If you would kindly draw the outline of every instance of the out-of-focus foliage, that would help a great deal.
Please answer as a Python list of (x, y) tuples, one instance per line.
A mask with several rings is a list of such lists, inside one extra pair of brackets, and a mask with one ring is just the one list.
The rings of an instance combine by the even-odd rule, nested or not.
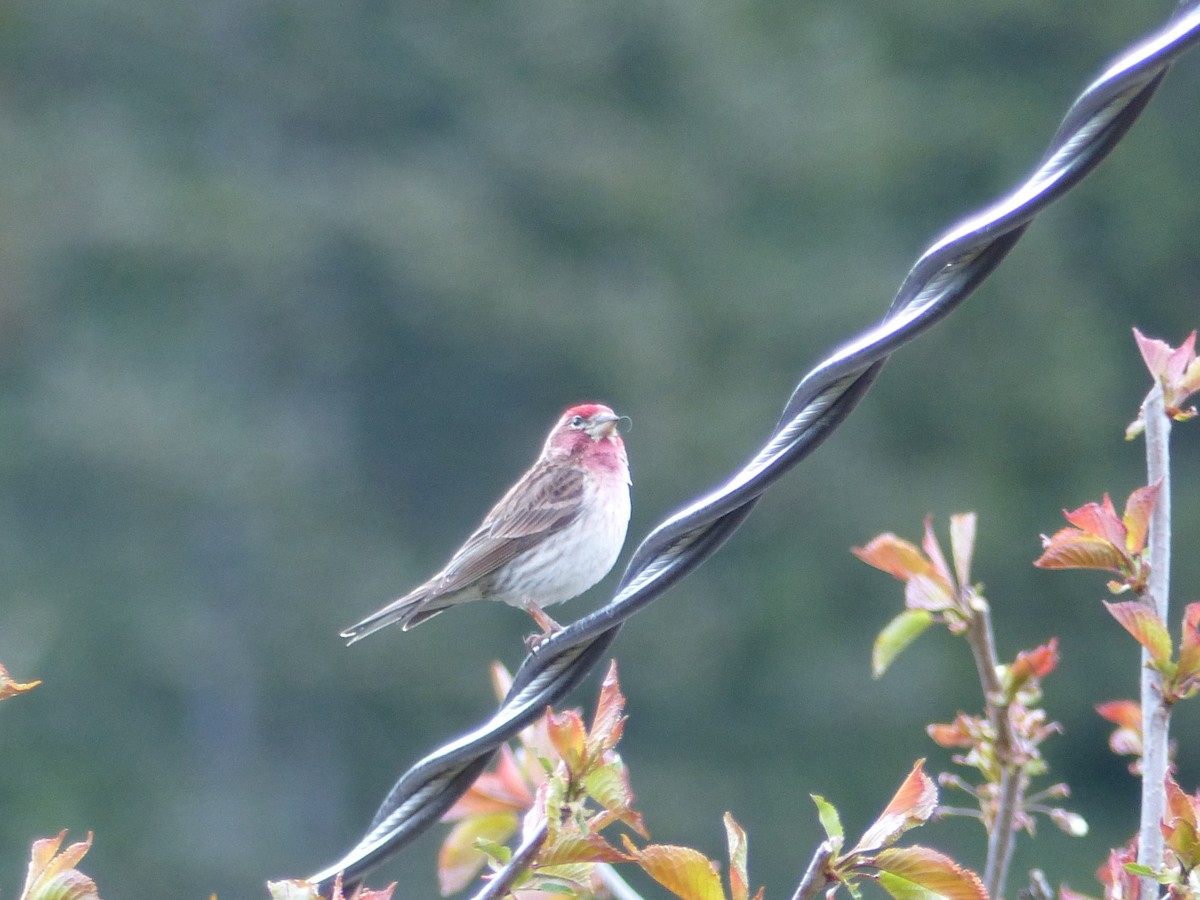
[[(396, 773), (491, 709), (487, 662), (519, 663), (526, 617), (507, 608), (462, 608), (411, 634), (385, 633), (346, 651), (335, 632), (434, 570), (533, 455), (548, 423), (569, 401), (602, 398), (633, 419), (634, 537), (749, 456), (805, 368), (883, 312), (912, 257), (949, 221), (1006, 188), (1033, 164), (1069, 101), (1109, 56), (1166, 17), (1171, 4), (1135, 0), (963, 2), (482, 2), (428, 5), (364, 0), (9, 1), (0, 11), (0, 661), (45, 683), (0, 709), (0, 891), (15, 893), (32, 837), (69, 828), (101, 835), (88, 869), (109, 896), (261, 896), (265, 879), (322, 868), (356, 839)], [(754, 872), (773, 895), (789, 891), (819, 833), (806, 794), (835, 795), (851, 832), (870, 820), (895, 773), (928, 749), (920, 724), (973, 701), (969, 667), (936, 638), (909, 649), (880, 684), (870, 680), (871, 639), (895, 611), (889, 592), (845, 551), (877, 532), (970, 506), (989, 526), (973, 570), (1006, 605), (994, 611), (1001, 652), (1062, 636), (1056, 696), (1078, 701), (1047, 711), (1067, 729), (1051, 761), (1094, 830), (1084, 843), (1048, 833), (1015, 861), (1087, 890), (1096, 859), (1132, 829), (1136, 789), (1090, 705), (1131, 691), (1130, 643), (1094, 602), (1094, 587), (1032, 569), (1039, 529), (1084, 500), (1138, 480), (1139, 450), (1118, 440), (1147, 386), (1128, 327), (1177, 344), (1194, 325), (1200, 296), (1199, 58), (1183, 59), (1141, 121), (1100, 171), (1034, 226), (1000, 271), (937, 331), (898, 355), (847, 425), (768, 498), (719, 556), (627, 626), (614, 647), (635, 720), (622, 744), (651, 830), (719, 857), (721, 812), (731, 809), (755, 840)], [(1196, 434), (1181, 429), (1175, 447), (1175, 535), (1184, 543), (1200, 535)], [(378, 876), (432, 896), (437, 835), (427, 836)], [(968, 867), (983, 858), (970, 833), (935, 839)], [(1176, 583), (1198, 590), (1200, 559), (1178, 553)], [(602, 588), (562, 612), (568, 619), (604, 598)], [(1198, 724), (1184, 712), (1174, 726), (1182, 742)]]

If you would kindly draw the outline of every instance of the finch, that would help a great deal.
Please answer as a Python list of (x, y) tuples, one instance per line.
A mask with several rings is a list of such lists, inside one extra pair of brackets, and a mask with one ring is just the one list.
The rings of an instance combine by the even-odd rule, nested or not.
[(442, 570), (415, 589), (340, 633), (350, 644), (392, 623), (400, 623), (406, 631), (452, 606), (476, 600), (494, 600), (525, 608), (547, 635), (558, 627), (540, 608), (571, 599), (595, 585), (613, 566), (623, 544), (630, 514), (630, 476), (625, 448), (617, 427), (619, 417), (606, 405), (588, 403), (567, 408), (552, 428), (537, 460), (495, 506)]

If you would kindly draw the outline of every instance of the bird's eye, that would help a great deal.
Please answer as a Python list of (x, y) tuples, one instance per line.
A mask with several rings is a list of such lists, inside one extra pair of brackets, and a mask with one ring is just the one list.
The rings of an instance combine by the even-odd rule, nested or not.
[(570, 423), (571, 427), (576, 428), (582, 427), (585, 421), (583, 417), (579, 415), (572, 416)]

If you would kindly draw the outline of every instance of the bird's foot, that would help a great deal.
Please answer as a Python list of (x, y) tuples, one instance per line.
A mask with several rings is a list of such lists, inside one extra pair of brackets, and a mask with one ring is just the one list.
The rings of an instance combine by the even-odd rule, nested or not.
[(534, 634), (527, 636), (524, 640), (524, 644), (528, 652), (533, 653), (552, 636), (562, 630), (562, 626), (552, 618), (533, 601), (526, 600), (522, 606), (525, 610), (542, 630), (540, 634)]

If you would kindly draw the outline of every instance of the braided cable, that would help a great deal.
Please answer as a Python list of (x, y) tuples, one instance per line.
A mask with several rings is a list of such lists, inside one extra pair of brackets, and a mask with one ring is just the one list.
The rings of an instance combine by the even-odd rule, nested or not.
[(437, 820), (473, 783), (500, 745), (577, 687), (604, 654), (623, 623), (707, 559), (739, 527), (768, 488), (821, 443), (857, 405), (892, 352), (922, 334), (956, 308), (1001, 262), (1034, 218), (1095, 168), (1137, 119), (1173, 61), (1200, 41), (1200, 0), (1185, 0), (1168, 23), (1120, 55), (1076, 99), (1031, 175), (1006, 196), (955, 224), (931, 245), (908, 272), (884, 320), (835, 351), (800, 380), (771, 435), (754, 457), (720, 486), (664, 520), (637, 548), (608, 604), (553, 635), (523, 662), (506, 697), (490, 719), (415, 763), (394, 785), (361, 840), (341, 860), (308, 878), (327, 895), (338, 872), (352, 886)]

